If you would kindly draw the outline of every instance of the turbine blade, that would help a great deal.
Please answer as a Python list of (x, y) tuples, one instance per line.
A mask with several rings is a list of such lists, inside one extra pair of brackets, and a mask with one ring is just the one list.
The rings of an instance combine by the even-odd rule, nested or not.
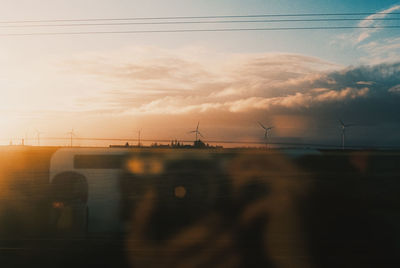
[(339, 121), (342, 126), (346, 126), (340, 118)]
[(267, 129), (261, 122), (257, 121), (260, 126), (264, 129), (266, 130)]

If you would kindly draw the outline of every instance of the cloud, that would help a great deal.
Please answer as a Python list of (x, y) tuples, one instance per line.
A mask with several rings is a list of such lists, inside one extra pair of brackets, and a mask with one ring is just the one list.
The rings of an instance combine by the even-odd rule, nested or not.
[(378, 39), (359, 46), (359, 47), (365, 54), (365, 56), (361, 58), (362, 62), (371, 64), (375, 64), (391, 62), (396, 62), (400, 61), (400, 37), (390, 37), (388, 38)]
[[(180, 124), (184, 124), (195, 118), (207, 118), (206, 123), (218, 125), (218, 129), (231, 128), (230, 124), (239, 124), (241, 128), (248, 126), (255, 120), (265, 120), (274, 122), (276, 133), (283, 133), (288, 136), (299, 135), (317, 138), (322, 137), (336, 138), (338, 132), (337, 121), (339, 117), (352, 123), (369, 125), (378, 123), (400, 129), (400, 93), (400, 62), (350, 67), (339, 66), (314, 57), (296, 54), (272, 53), (217, 55), (208, 52), (208, 57), (195, 57), (177, 50), (169, 51), (153, 49), (136, 57), (137, 50), (132, 50), (123, 57), (113, 54), (102, 53), (101, 61), (96, 57), (75, 58), (73, 65), (78, 67), (73, 69), (87, 79), (103, 82), (102, 90), (77, 101), (81, 104), (85, 104), (85, 113), (92, 104), (94, 115), (99, 107), (107, 107), (107, 112), (115, 118), (122, 117), (171, 125), (171, 120), (181, 118)], [(304, 128), (291, 126), (299, 117)], [(369, 129), (366, 136), (374, 134)], [(286, 118), (284, 123), (279, 118)], [(391, 138), (396, 139), (396, 135)]]
[[(372, 27), (381, 26), (385, 24), (382, 20), (378, 20), (388, 16), (388, 14), (395, 12), (399, 10), (400, 10), (400, 5), (396, 5), (384, 10), (368, 16), (364, 19), (358, 24), (360, 27)], [(369, 38), (372, 34), (373, 33), (380, 31), (382, 29), (362, 29), (359, 34), (356, 40), (357, 43), (360, 43), (365, 40)]]
[(353, 52), (350, 54), (358, 56), (352, 61), (357, 60), (359, 64), (374, 65), (391, 62), (395, 63), (400, 61), (400, 39), (395, 29), (390, 29), (378, 28), (384, 26), (389, 26), (394, 25), (394, 21), (389, 19), (397, 19), (391, 15), (400, 10), (400, 5), (395, 5), (361, 19), (357, 26), (364, 27), (379, 27), (377, 28), (372, 28), (356, 29), (347, 33), (342, 33), (333, 37), (333, 39), (329, 42), (333, 49), (343, 50), (343, 53)]
[[(114, 53), (101, 55), (100, 59), (95, 55), (79, 57), (64, 63), (75, 73), (80, 73), (87, 78), (102, 82), (108, 86), (108, 90), (101, 91), (104, 96), (110, 102), (128, 106), (148, 103), (166, 97), (184, 98), (197, 96), (197, 100), (210, 100), (227, 101), (250, 96), (267, 97), (280, 96), (298, 91), (296, 87), (300, 82), (305, 85), (319, 78), (324, 74), (320, 71), (335, 69), (337, 65), (324, 61), (318, 58), (295, 54), (272, 53), (252, 54), (236, 54), (221, 56), (217, 54), (206, 57), (191, 57), (181, 51), (169, 51), (154, 48), (144, 51), (140, 49), (133, 49), (128, 52), (124, 51), (124, 57), (120, 57)], [(96, 95), (97, 101), (100, 97)]]
[[(307, 93), (302, 93), (298, 92), (294, 94), (282, 97), (266, 98), (262, 98), (252, 97), (245, 99), (238, 100), (233, 102), (228, 102), (218, 106), (219, 107), (224, 107), (233, 112), (247, 112), (255, 109), (266, 110), (268, 111), (274, 108), (286, 108), (291, 109), (302, 108), (306, 108), (326, 102), (341, 101), (339, 100), (352, 99), (364, 96), (368, 93), (368, 88), (357, 89), (353, 88), (346, 88), (340, 91), (325, 89), (311, 90)], [(217, 106), (212, 106), (213, 108)]]
[(238, 54), (228, 55), (213, 62), (211, 66), (200, 58), (191, 58), (177, 51), (167, 51), (155, 49), (140, 55), (139, 61), (134, 49), (130, 56), (119, 59), (113, 55), (102, 54), (102, 60), (86, 58), (73, 61), (74, 65), (79, 66), (79, 71), (99, 79), (110, 85), (110, 89), (96, 94), (96, 102), (104, 102), (104, 107), (113, 107), (125, 113), (176, 114), (222, 110), (233, 112), (247, 112), (253, 109), (259, 110), (311, 108), (326, 103), (342, 102), (379, 95), (398, 84), (399, 64), (384, 64), (346, 68), (312, 57), (296, 54), (273, 53), (253, 54)]
[(368, 88), (357, 89), (355, 88), (346, 88), (338, 91), (326, 89), (320, 89), (312, 90), (308, 93), (297, 93), (281, 97), (266, 98), (260, 97), (250, 97), (228, 102), (213, 102), (193, 103), (193, 98), (176, 98), (166, 97), (152, 101), (137, 108), (130, 109), (126, 112), (133, 114), (166, 114), (201, 113), (217, 111), (228, 111), (234, 113), (250, 112), (253, 110), (263, 110), (268, 111), (274, 108), (286, 108), (290, 109), (303, 108), (309, 108), (313, 105), (321, 104), (327, 102), (339, 101), (349, 99), (353, 99), (366, 96), (369, 90)]
[(400, 84), (395, 86), (394, 86), (388, 89), (390, 90), (387, 91), (392, 92), (400, 93)]
[(372, 81), (359, 81), (355, 83), (358, 85), (369, 85), (369, 86), (374, 84), (374, 82)]

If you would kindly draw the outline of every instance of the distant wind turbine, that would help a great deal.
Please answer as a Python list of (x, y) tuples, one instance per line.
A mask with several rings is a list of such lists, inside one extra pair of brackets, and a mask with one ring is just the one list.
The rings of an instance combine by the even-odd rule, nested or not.
[(354, 126), (358, 126), (355, 124), (345, 124), (340, 118), (339, 120), (342, 130), (342, 148), (344, 151), (345, 145), (345, 132), (346, 128)]
[(77, 136), (76, 135), (73, 129), (71, 129), (71, 131), (66, 133), (69, 135), (70, 135), (70, 147), (74, 146), (73, 145), (73, 136)]
[(258, 121), (258, 123), (265, 131), (264, 138), (266, 141), (266, 145), (268, 148), (268, 142), (270, 137), (270, 133), (273, 128), (274, 128), (273, 126), (269, 127), (264, 126), (261, 122)]
[(196, 141), (198, 141), (198, 136), (200, 136), (204, 138), (204, 136), (200, 133), (199, 128), (199, 121), (196, 128), (197, 129), (189, 132), (187, 133), (195, 133), (196, 135)]
[(44, 133), (39, 131), (40, 130), (35, 129), (35, 130), (37, 137), (37, 141), (39, 147), (40, 145), (40, 135)]

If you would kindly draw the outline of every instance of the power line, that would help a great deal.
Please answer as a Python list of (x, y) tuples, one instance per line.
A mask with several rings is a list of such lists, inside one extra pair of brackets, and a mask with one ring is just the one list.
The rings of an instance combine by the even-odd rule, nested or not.
[(50, 22), (68, 22), (91, 21), (108, 21), (131, 20), (165, 20), (196, 19), (205, 19), (228, 18), (246, 18), (269, 17), (300, 17), (331, 16), (356, 16), (379, 15), (400, 15), (400, 12), (354, 12), (350, 13), (316, 13), (278, 14), (260, 14), (238, 15), (220, 15), (198, 16), (176, 16), (154, 17), (136, 17), (114, 18), (95, 18), (73, 19), (58, 19), (36, 20), (16, 20), (0, 21), (0, 23), (27, 23)]
[[(78, 140), (87, 141), (108, 141), (133, 142), (138, 141), (138, 139), (130, 138), (95, 138), (87, 137), (89, 138), (82, 137), (76, 138), (74, 139)], [(264, 144), (264, 141), (243, 141), (221, 140), (205, 140), (204, 142), (210, 143), (235, 144), (257, 144), (261, 145)], [(299, 143), (276, 142), (270, 144), (279, 145), (290, 145), (305, 146), (309, 145), (309, 146), (313, 145), (314, 146), (339, 147), (341, 146), (322, 144)], [(141, 142), (164, 142), (168, 143), (172, 141), (171, 139), (141, 139)], [(47, 137), (43, 140), (67, 140), (67, 137)], [(193, 140), (179, 140), (180, 142), (189, 143), (193, 143)]]
[(315, 19), (284, 19), (262, 20), (229, 20), (207, 21), (177, 21), (155, 22), (128, 22), (106, 23), (77, 23), (69, 24), (71, 23), (55, 24), (37, 24), (19, 25), (21, 24), (13, 25), (0, 25), (0, 28), (15, 28), (38, 27), (64, 27), (87, 26), (112, 26), (135, 25), (166, 25), (173, 24), (171, 25), (182, 24), (208, 24), (231, 23), (265, 23), (288, 22), (320, 22), (343, 21), (359, 21), (363, 20), (370, 21), (396, 21), (400, 20), (400, 17), (396, 18), (372, 18), (368, 19), (356, 18), (337, 18)]
[(314, 27), (282, 27), (260, 28), (231, 28), (209, 29), (183, 29), (161, 30), (139, 30), (117, 31), (90, 31), (68, 32), (43, 32), (21, 33), (1, 33), (0, 36), (34, 36), (57, 35), (80, 35), (103, 34), (130, 34), (153, 33), (174, 33), (197, 32), (227, 32), (250, 31), (276, 31), (299, 30), (323, 30), (346, 29), (396, 29), (400, 28), (400, 25), (387, 25), (383, 26), (328, 26), (324, 27), (320, 26)]
[[(339, 149), (342, 147), (339, 145), (323, 143), (311, 143), (289, 142), (271, 142), (268, 144), (275, 145), (288, 146), (311, 147), (316, 147), (323, 148), (321, 147), (330, 148), (335, 148)], [(245, 141), (223, 140), (204, 140), (204, 142), (214, 144), (243, 144), (262, 145), (266, 142), (262, 141), (249, 141), (243, 140)], [(106, 141), (133, 142), (138, 141), (138, 139), (130, 138), (103, 138), (87, 137), (89, 138), (81, 137), (77, 137), (76, 140), (87, 141)], [(380, 145), (376, 146), (366, 145), (352, 145), (351, 148), (372, 148), (376, 147), (383, 148), (400, 148), (399, 146), (390, 146)], [(140, 142), (156, 142), (169, 143), (174, 139), (141, 139)], [(70, 138), (64, 137), (45, 137), (44, 140), (66, 140)], [(193, 140), (179, 140), (180, 142), (187, 143), (193, 143)]]

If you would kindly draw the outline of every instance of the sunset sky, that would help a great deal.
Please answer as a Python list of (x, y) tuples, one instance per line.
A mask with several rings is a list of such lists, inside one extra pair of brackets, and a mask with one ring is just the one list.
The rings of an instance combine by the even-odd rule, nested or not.
[[(352, 26), (400, 26), (400, 2), (396, 1), (318, 1), (314, 0), (238, 1), (181, 1), (63, 0), (3, 0), (0, 12), (0, 144), (19, 143), (21, 138), (28, 138), (27, 143), (35, 145), (36, 130), (42, 132), (42, 145), (55, 144), (66, 145), (68, 141), (46, 141), (45, 137), (67, 137), (72, 128), (78, 137), (135, 138), (140, 128), (144, 139), (173, 139), (190, 140), (194, 137), (186, 132), (194, 129), (198, 121), (206, 140), (261, 141), (264, 134), (257, 121), (274, 126), (272, 137), (277, 141), (340, 144), (340, 131), (338, 119), (360, 125), (348, 131), (348, 142), (355, 145), (388, 146), (400, 144), (400, 28), (258, 31), (159, 33), (133, 33), (34, 35), (40, 33), (152, 30), (245, 28)], [(378, 14), (347, 16), (358, 20), (340, 21), (232, 23), (207, 24), (55, 26), (61, 24), (92, 23), (96, 22), (55, 22), (54, 20), (139, 18), (160, 17), (319, 13), (355, 13), (376, 13)], [(293, 17), (269, 17), (265, 18), (246, 18), (242, 20), (293, 19)], [(12, 21), (39, 21), (43, 22), (10, 23)], [(397, 17), (399, 20), (370, 20)], [(114, 23), (128, 21), (100, 21)]]

